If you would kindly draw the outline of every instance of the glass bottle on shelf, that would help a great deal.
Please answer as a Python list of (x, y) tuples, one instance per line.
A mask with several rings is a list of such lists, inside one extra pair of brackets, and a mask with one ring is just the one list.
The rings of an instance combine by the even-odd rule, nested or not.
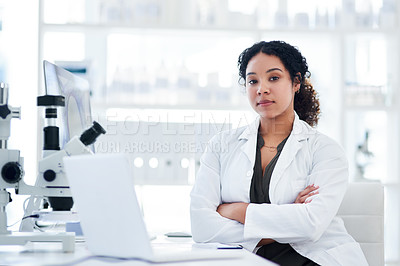
[(378, 19), (378, 26), (383, 29), (394, 29), (398, 23), (397, 18), (396, 12), (397, 8), (395, 0), (383, 0), (381, 9), (379, 10)]
[(274, 17), (277, 9), (277, 5), (276, 0), (265, 0), (263, 1), (259, 1), (256, 10), (257, 20), (257, 24), (258, 28), (263, 29), (270, 29), (274, 28), (275, 24), (274, 23)]
[(209, 86), (208, 83), (208, 75), (205, 73), (199, 73), (198, 78), (198, 82), (196, 94), (196, 100), (197, 100), (199, 104), (205, 104), (203, 105), (209, 104), (211, 103), (212, 97), (212, 91)]
[(133, 96), (136, 88), (135, 79), (135, 72), (130, 68), (125, 67), (117, 66), (112, 77), (112, 81), (110, 85), (107, 89), (107, 100), (112, 103), (121, 102), (119, 101), (126, 103), (134, 100)]
[(162, 61), (160, 66), (156, 69), (154, 79), (155, 79), (154, 90), (154, 94), (157, 95), (156, 98), (156, 102), (160, 104), (165, 104), (173, 101), (173, 97), (171, 94), (172, 87), (171, 84), (168, 70), (165, 65), (164, 61)]
[(277, 11), (275, 15), (275, 23), (274, 23), (276, 27), (280, 28), (289, 26), (289, 22), (287, 6), (287, 0), (282, 0), (278, 2), (278, 7)]
[(191, 105), (195, 103), (196, 102), (195, 93), (196, 93), (195, 88), (195, 84), (197, 80), (197, 76), (195, 74), (190, 72), (187, 67), (183, 64), (181, 64), (181, 65), (178, 69), (178, 73), (177, 77), (176, 86), (177, 93), (178, 103), (185, 105)]
[(137, 69), (134, 81), (135, 87), (134, 94), (132, 95), (134, 103), (137, 104), (155, 104), (159, 99), (158, 95), (155, 94), (152, 86), (151, 77), (148, 69), (146, 66), (142, 66)]
[(355, 18), (356, 14), (355, 4), (355, 0), (342, 0), (342, 9), (340, 15), (341, 26), (344, 28), (350, 29), (354, 27), (356, 24)]
[(359, 0), (357, 4), (356, 13), (356, 26), (362, 28), (371, 28), (373, 27), (375, 18), (373, 13), (372, 6), (370, 0)]
[(329, 14), (327, 9), (325, 8), (320, 7), (315, 9), (315, 27), (318, 28), (324, 29), (329, 27)]
[(349, 37), (346, 44), (346, 73), (345, 94), (347, 106), (367, 106), (379, 108), (387, 107), (390, 96), (388, 89), (390, 85), (388, 78), (391, 70), (387, 56), (388, 40), (381, 36), (377, 35)]

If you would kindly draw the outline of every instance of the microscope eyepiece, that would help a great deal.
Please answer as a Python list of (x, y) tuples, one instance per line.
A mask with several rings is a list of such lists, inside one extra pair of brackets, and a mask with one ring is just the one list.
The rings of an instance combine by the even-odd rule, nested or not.
[(81, 136), (80, 137), (80, 141), (86, 146), (87, 146), (94, 143), (99, 135), (103, 134), (107, 133), (106, 132), (102, 126), (98, 123), (95, 120), (90, 128), (83, 132)]
[(65, 105), (65, 97), (61, 95), (45, 95), (43, 96), (38, 96), (37, 99), (37, 106), (59, 106), (64, 107)]

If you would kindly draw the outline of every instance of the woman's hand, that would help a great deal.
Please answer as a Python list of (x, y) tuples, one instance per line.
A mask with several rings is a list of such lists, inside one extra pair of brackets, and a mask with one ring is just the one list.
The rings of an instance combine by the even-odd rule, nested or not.
[(248, 204), (250, 203), (238, 202), (236, 203), (225, 203), (218, 206), (217, 211), (220, 215), (226, 218), (233, 220), (235, 220), (243, 224), (245, 223), (246, 212)]
[(319, 187), (320, 186), (315, 186), (314, 184), (312, 185), (307, 186), (304, 190), (299, 193), (294, 203), (301, 203), (299, 204), (306, 203), (304, 204), (309, 203), (313, 200), (308, 198), (319, 193), (320, 192), (316, 191)]

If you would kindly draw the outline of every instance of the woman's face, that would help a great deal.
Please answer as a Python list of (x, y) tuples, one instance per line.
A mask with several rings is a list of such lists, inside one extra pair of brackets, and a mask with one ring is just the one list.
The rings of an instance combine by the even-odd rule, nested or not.
[(246, 69), (246, 89), (249, 101), (253, 109), (264, 119), (275, 119), (293, 115), (294, 107), (293, 101), (295, 92), (300, 88), (300, 84), (292, 82), (290, 75), (279, 58), (275, 56), (265, 54), (261, 52), (250, 59)]

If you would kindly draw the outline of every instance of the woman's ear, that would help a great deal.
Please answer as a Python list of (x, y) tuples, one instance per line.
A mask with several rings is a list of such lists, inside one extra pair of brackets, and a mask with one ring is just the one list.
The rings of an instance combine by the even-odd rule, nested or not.
[(295, 75), (294, 79), (294, 83), (295, 87), (294, 85), (295, 92), (298, 92), (300, 90), (301, 84), (301, 73), (299, 72)]
[(294, 83), (299, 84), (301, 84), (301, 73), (299, 72), (297, 73), (296, 74), (294, 78)]

